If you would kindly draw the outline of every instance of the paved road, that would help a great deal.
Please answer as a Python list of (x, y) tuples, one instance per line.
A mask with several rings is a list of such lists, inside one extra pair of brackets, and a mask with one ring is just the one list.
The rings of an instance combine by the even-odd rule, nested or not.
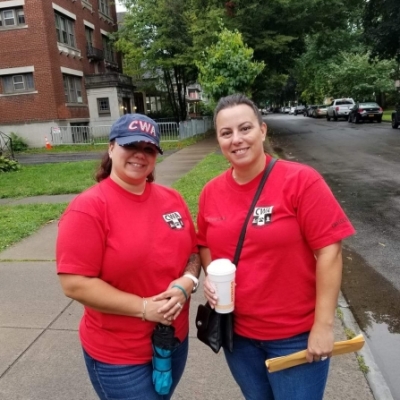
[(397, 377), (400, 366), (400, 186), (400, 130), (392, 130), (390, 124), (368, 123), (357, 125), (343, 121), (329, 122), (324, 119), (317, 120), (300, 116), (273, 114), (267, 116), (265, 120), (270, 128), (273, 145), (281, 147), (289, 157), (312, 166), (322, 173), (357, 229), (357, 235), (346, 241), (345, 266), (342, 289), (359, 324), (369, 337), (369, 342), (379, 366), (388, 382), (395, 398), (400, 399), (400, 382)]

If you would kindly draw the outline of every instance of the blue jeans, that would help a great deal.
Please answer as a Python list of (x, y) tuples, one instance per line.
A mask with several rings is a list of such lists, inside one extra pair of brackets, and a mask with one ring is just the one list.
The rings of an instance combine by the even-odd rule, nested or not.
[(172, 355), (172, 375), (173, 383), (169, 394), (164, 396), (156, 393), (152, 381), (152, 374), (153, 370), (152, 363), (133, 365), (117, 365), (100, 362), (94, 359), (84, 350), (84, 357), (89, 376), (94, 389), (101, 400), (169, 400), (173, 393), (182, 376), (186, 362), (188, 353), (188, 337), (180, 345)]
[(246, 400), (322, 400), (328, 374), (330, 360), (308, 363), (269, 374), (265, 364), (266, 359), (287, 355), (291, 353), (306, 349), (309, 333), (305, 333), (287, 339), (263, 341), (249, 339), (238, 335), (234, 335), (233, 349), (232, 353), (224, 349), (225, 356), (232, 375), (239, 386)]

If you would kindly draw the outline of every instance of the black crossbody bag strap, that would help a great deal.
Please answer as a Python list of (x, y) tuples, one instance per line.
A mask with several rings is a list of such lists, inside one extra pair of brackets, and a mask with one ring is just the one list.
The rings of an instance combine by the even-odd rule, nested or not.
[(272, 169), (277, 161), (277, 158), (272, 158), (264, 172), (251, 205), (240, 234), (239, 238), (234, 257), (233, 263), (237, 268), (246, 232), (249, 220), (252, 215), (253, 211), (258, 200)]

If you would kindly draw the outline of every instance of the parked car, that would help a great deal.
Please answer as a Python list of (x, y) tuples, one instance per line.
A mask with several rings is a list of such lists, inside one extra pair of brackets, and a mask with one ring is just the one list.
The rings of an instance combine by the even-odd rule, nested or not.
[(348, 122), (360, 123), (362, 121), (376, 121), (381, 124), (382, 120), (383, 110), (376, 102), (365, 102), (361, 103), (356, 103), (350, 110), (348, 117)]
[(318, 105), (310, 105), (306, 107), (304, 111), (303, 115), (308, 117), (312, 117), (313, 112), (317, 106)]
[(400, 125), (400, 106), (398, 106), (396, 110), (397, 111), (392, 112), (392, 127), (393, 129), (397, 129)]
[(284, 113), (290, 113), (290, 107), (284, 107)]
[(327, 110), (328, 106), (326, 105), (319, 105), (315, 107), (316, 108), (312, 110), (312, 117), (315, 118), (325, 117), (327, 113)]
[(295, 111), (296, 106), (295, 108), (295, 106), (291, 106), (289, 111), (290, 112), (288, 113), (293, 115)]
[(305, 106), (303, 105), (299, 105), (295, 107), (294, 111), (294, 115), (300, 114), (304, 112)]
[(341, 99), (334, 99), (327, 109), (326, 117), (329, 122), (332, 117), (336, 122), (339, 118), (343, 118), (347, 119), (348, 118), (349, 110), (355, 103), (353, 99), (351, 98), (343, 98)]

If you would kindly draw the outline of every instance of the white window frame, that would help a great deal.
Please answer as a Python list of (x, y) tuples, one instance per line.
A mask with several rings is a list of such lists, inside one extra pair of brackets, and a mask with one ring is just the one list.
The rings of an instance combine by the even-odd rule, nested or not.
[[(104, 97), (100, 98), (97, 98), (98, 115), (101, 116), (107, 116), (111, 115), (110, 101), (108, 97)], [(102, 108), (102, 102), (107, 102), (107, 108)]]
[(66, 103), (71, 104), (83, 104), (82, 89), (82, 79), (80, 76), (65, 74), (63, 74), (64, 91)]
[(57, 35), (57, 41), (62, 44), (69, 46), (73, 48), (76, 48), (75, 22), (74, 20), (65, 15), (59, 12), (55, 11), (55, 23)]
[[(25, 19), (25, 15), (24, 11), (22, 7), (17, 7), (13, 8), (0, 8), (0, 29), (10, 29), (23, 26), (26, 26)], [(7, 13), (11, 13), (12, 17), (10, 16), (6, 18), (5, 17), (6, 12)], [(10, 21), (11, 20), (14, 22), (11, 24), (6, 24), (6, 21)], [(23, 22), (19, 21), (21, 14), (23, 17)]]
[(109, 0), (99, 0), (99, 11), (103, 14), (109, 17), (110, 15), (110, 7)]
[[(35, 91), (35, 87), (34, 80), (32, 72), (15, 72), (11, 74), (1, 74), (0, 78), (2, 81), (3, 94), (7, 95), (12, 94), (29, 93)], [(8, 81), (8, 84), (5, 82)]]
[(102, 33), (102, 45), (103, 49), (104, 59), (109, 62), (116, 63), (116, 59), (114, 51), (113, 46), (108, 36)]

